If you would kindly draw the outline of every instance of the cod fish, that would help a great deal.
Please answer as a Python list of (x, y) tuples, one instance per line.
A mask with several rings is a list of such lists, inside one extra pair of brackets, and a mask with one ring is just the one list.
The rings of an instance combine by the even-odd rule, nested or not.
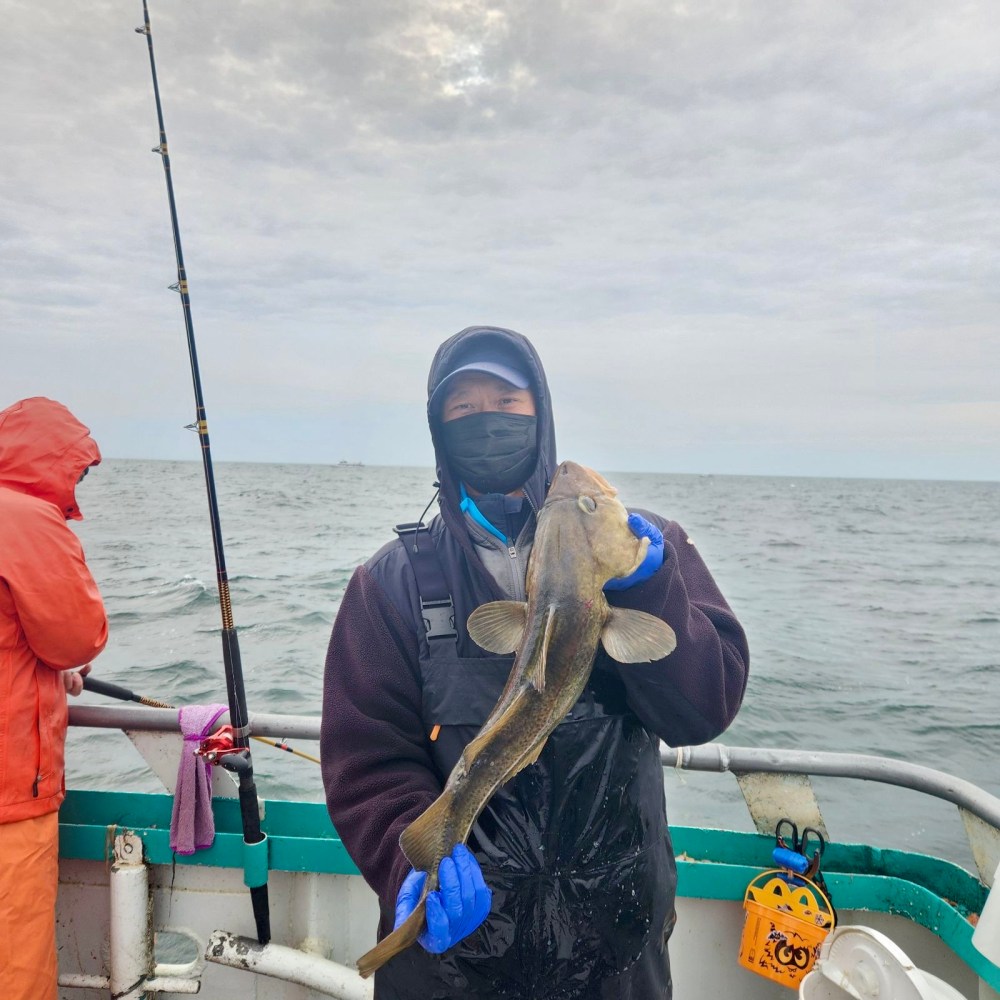
[(547, 739), (584, 691), (600, 641), (610, 656), (623, 663), (656, 661), (668, 655), (676, 645), (675, 633), (664, 621), (643, 612), (610, 607), (602, 590), (608, 579), (628, 576), (643, 562), (649, 540), (636, 538), (627, 525), (627, 510), (616, 497), (617, 491), (601, 475), (572, 461), (559, 464), (538, 520), (526, 576), (527, 602), (499, 601), (480, 606), (468, 618), (468, 632), (476, 643), (494, 654), (518, 651), (506, 685), (491, 714), (456, 763), (441, 794), (400, 836), (400, 847), (413, 868), (427, 873), (422, 895), (409, 918), (358, 960), (357, 967), (364, 978), (415, 942), (424, 927), (426, 894), (438, 887), (438, 865), (457, 843), (466, 841), (475, 822), (495, 790), (538, 759)]

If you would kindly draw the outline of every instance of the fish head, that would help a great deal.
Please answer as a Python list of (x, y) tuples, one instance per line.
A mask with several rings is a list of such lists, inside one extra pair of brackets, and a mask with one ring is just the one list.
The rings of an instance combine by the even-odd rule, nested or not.
[[(549, 491), (539, 517), (536, 548), (541, 541), (543, 549), (548, 533), (556, 534), (559, 546), (580, 570), (579, 554), (584, 551), (589, 552), (594, 579), (601, 587), (609, 579), (628, 576), (643, 562), (650, 540), (637, 538), (628, 526), (628, 512), (617, 496), (617, 489), (597, 472), (575, 462), (568, 461), (560, 464), (554, 473)], [(553, 532), (549, 525), (557, 526), (558, 530)]]

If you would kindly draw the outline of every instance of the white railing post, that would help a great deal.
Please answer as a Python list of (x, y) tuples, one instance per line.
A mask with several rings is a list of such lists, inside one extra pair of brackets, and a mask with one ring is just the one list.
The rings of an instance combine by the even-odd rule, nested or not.
[(110, 990), (115, 1000), (143, 1000), (146, 996), (145, 983), (151, 969), (153, 950), (149, 916), (150, 904), (147, 868), (143, 859), (143, 846), (141, 838), (129, 831), (117, 834), (114, 841), (114, 860), (110, 877)]

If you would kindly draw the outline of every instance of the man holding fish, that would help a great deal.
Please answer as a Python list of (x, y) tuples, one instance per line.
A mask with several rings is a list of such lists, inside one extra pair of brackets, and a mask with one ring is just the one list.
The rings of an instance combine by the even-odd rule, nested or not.
[(428, 414), (440, 485), (440, 512), (425, 529), (409, 525), (353, 574), (333, 628), (326, 665), (322, 736), (323, 775), (330, 815), (350, 853), (381, 901), (380, 943), (358, 961), (362, 974), (374, 973), (379, 1000), (459, 997), (670, 998), (671, 985), (667, 943), (674, 921), (675, 867), (666, 818), (659, 740), (676, 745), (713, 740), (730, 724), (744, 696), (748, 659), (746, 636), (681, 527), (650, 512), (627, 512), (603, 477), (571, 462), (557, 465), (551, 402), (539, 356), (523, 335), (493, 327), (470, 327), (446, 341), (436, 353), (428, 383)]

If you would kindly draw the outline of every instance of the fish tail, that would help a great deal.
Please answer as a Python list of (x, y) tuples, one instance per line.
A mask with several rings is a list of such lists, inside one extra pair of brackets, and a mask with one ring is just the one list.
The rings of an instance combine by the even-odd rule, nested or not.
[(427, 892), (426, 886), (413, 912), (402, 924), (385, 937), (373, 948), (360, 957), (356, 964), (360, 977), (367, 978), (388, 961), (415, 943), (425, 924), (426, 898)]
[(426, 810), (406, 827), (400, 836), (399, 843), (404, 854), (415, 870), (428, 872), (436, 878), (438, 865), (443, 857), (451, 851), (458, 839), (452, 836), (453, 823), (454, 793), (447, 788)]
[(419, 817), (409, 824), (400, 836), (400, 848), (415, 870), (429, 872), (420, 897), (411, 915), (356, 962), (359, 973), (365, 979), (391, 959), (413, 944), (425, 926), (426, 900), (430, 888), (437, 885), (438, 866), (442, 858), (455, 844), (450, 833), (454, 795), (450, 790), (445, 790)]

